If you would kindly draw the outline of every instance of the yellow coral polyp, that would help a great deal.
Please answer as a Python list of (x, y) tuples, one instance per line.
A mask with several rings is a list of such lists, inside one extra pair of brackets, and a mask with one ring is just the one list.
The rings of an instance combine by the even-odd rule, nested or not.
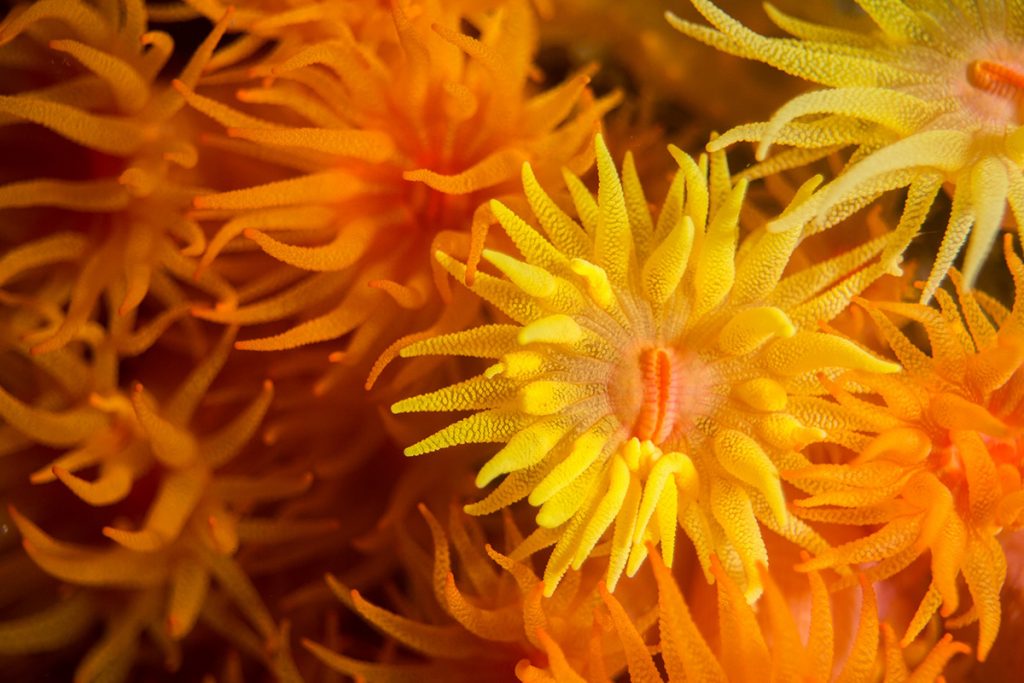
[[(999, 631), (1002, 610), (999, 597), (1008, 567), (998, 536), (1024, 527), (1024, 489), (1020, 486), (1024, 464), (1024, 296), (1024, 266), (1013, 252), (1010, 236), (1006, 239), (1006, 258), (1018, 291), (1012, 310), (965, 289), (962, 278), (953, 271), (959, 302), (943, 290), (936, 292), (942, 311), (915, 304), (871, 303), (868, 310), (906, 370), (899, 375), (880, 377), (854, 372), (848, 379), (879, 394), (881, 404), (858, 398), (840, 386), (833, 387), (847, 432), (837, 439), (859, 454), (844, 465), (817, 465), (793, 472), (790, 480), (813, 494), (796, 502), (801, 517), (843, 524), (859, 524), (868, 519), (882, 525), (877, 531), (830, 550), (803, 564), (805, 570), (873, 562), (866, 572), (873, 580), (887, 579), (925, 552), (931, 552), (932, 582), (903, 638), (912, 641), (938, 610), (951, 627), (979, 621), (978, 660), (985, 660)], [(925, 354), (889, 319), (894, 315), (922, 324), (931, 344), (931, 354)], [(960, 575), (965, 580), (973, 605), (960, 615)]]
[[(767, 122), (738, 125), (709, 146), (716, 150), (739, 141), (756, 141), (759, 164), (739, 174), (746, 178), (762, 177), (825, 157), (846, 147), (856, 147), (845, 169), (792, 214), (780, 218), (769, 229), (786, 230), (803, 221), (815, 219), (815, 229), (826, 229), (890, 189), (909, 187), (909, 197), (893, 239), (892, 251), (902, 251), (919, 232), (939, 189), (945, 182), (955, 186), (949, 224), (921, 297), (929, 300), (967, 241), (963, 272), (967, 284), (972, 285), (998, 234), (1008, 204), (1018, 226), (1024, 225), (1024, 130), (1020, 105), (1024, 76), (1024, 16), (1012, 4), (998, 0), (958, 3), (941, 0), (856, 0), (878, 29), (871, 34), (813, 24), (787, 15), (770, 5), (765, 6), (772, 21), (793, 38), (769, 38), (755, 34), (707, 0), (693, 0), (694, 5), (714, 28), (698, 25), (668, 14), (669, 22), (682, 32), (728, 53), (760, 61), (828, 88), (794, 97)], [(765, 160), (772, 145), (784, 145), (789, 149)]]
[[(632, 576), (645, 559), (647, 540), (661, 545), (670, 564), (678, 526), (689, 536), (707, 573), (712, 553), (719, 553), (752, 598), (760, 592), (756, 564), (767, 560), (760, 524), (810, 549), (823, 550), (824, 541), (788, 513), (778, 471), (800, 460), (797, 442), (822, 438), (823, 432), (788, 413), (789, 403), (815, 392), (817, 373), (835, 374), (845, 367), (892, 373), (897, 367), (834, 335), (809, 329), (845, 309), (849, 296), (877, 278), (888, 266), (873, 259), (884, 245), (879, 240), (793, 276), (781, 278), (799, 233), (772, 234), (758, 230), (737, 254), (738, 220), (746, 184), (730, 185), (722, 154), (697, 162), (673, 148), (680, 168), (657, 218), (652, 217), (628, 155), (621, 178), (600, 135), (596, 140), (599, 186), (596, 202), (575, 176), (566, 176), (582, 225), (561, 210), (524, 167), (524, 188), (542, 230), (537, 230), (496, 201), (491, 208), (525, 260), (490, 252), (484, 255), (506, 278), (478, 271), (469, 287), (517, 323), (485, 326), (416, 342), (401, 350), (402, 357), (442, 354), (484, 357), (497, 362), (478, 377), (394, 404), (393, 412), (478, 411), (407, 449), (406, 455), (419, 455), (462, 443), (506, 443), (479, 471), (478, 486), (506, 477), (487, 498), (466, 508), (475, 515), (493, 511), (526, 497), (536, 507), (539, 527), (517, 551), (517, 557), (554, 544), (544, 575), (548, 595), (570, 567), (578, 569), (590, 555), (609, 551), (608, 586), (613, 589), (623, 571)], [(440, 251), (437, 258), (460, 281), (466, 277), (466, 267)]]

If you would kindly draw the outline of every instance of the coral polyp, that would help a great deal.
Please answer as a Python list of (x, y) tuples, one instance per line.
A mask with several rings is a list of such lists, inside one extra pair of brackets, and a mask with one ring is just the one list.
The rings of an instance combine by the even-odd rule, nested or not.
[[(1000, 592), (1006, 577), (1006, 558), (997, 538), (1024, 528), (1024, 491), (1021, 487), (1024, 446), (1024, 266), (1006, 238), (1006, 258), (1018, 291), (1012, 310), (964, 289), (961, 277), (954, 272), (959, 304), (944, 290), (938, 292), (942, 312), (919, 305), (876, 302), (865, 304), (905, 369), (900, 375), (877, 377), (854, 372), (832, 388), (851, 428), (839, 440), (856, 454), (844, 464), (816, 465), (791, 473), (791, 480), (815, 494), (796, 502), (805, 518), (844, 524), (859, 524), (868, 519), (882, 526), (873, 533), (830, 550), (804, 564), (809, 570), (848, 564), (873, 563), (865, 571), (875, 581), (897, 573), (926, 551), (931, 555), (932, 581), (903, 640), (912, 640), (938, 610), (945, 617), (953, 617), (961, 605), (959, 577), (963, 576), (974, 606), (948, 623), (960, 626), (979, 621), (978, 659), (985, 660), (999, 630), (1001, 618)], [(922, 324), (932, 351), (926, 355), (891, 320), (896, 316)], [(853, 395), (848, 387), (855, 384), (873, 390), (880, 402)]]
[(1008, 204), (1019, 227), (1024, 224), (1024, 127), (1020, 105), (1024, 84), (1024, 17), (1014, 1), (992, 0), (964, 3), (930, 0), (856, 1), (876, 26), (871, 33), (817, 25), (791, 17), (768, 5), (770, 19), (793, 38), (766, 38), (747, 29), (707, 0), (692, 0), (713, 28), (686, 22), (670, 14), (670, 22), (681, 31), (726, 52), (760, 61), (827, 88), (795, 97), (766, 122), (741, 125), (711, 144), (715, 149), (740, 141), (756, 141), (758, 158), (764, 160), (772, 144), (791, 148), (744, 172), (746, 177), (761, 177), (822, 158), (849, 146), (855, 148), (843, 172), (808, 200), (803, 209), (776, 223), (775, 229), (786, 230), (796, 222), (816, 218), (818, 230), (827, 227), (891, 189), (910, 187), (910, 196), (895, 235), (893, 249), (901, 250), (917, 235), (942, 184), (953, 185), (953, 203), (946, 233), (923, 292), (924, 301), (931, 297), (967, 241), (963, 273), (968, 286), (974, 282), (996, 238)]
[[(789, 683), (836, 680), (864, 683), (876, 680), (880, 668), (887, 682), (936, 680), (950, 659), (970, 649), (947, 634), (934, 645), (914, 668), (908, 667), (902, 650), (888, 624), (879, 625), (874, 590), (867, 581), (862, 582), (862, 603), (851, 651), (843, 657), (835, 650), (835, 611), (822, 578), (812, 571), (809, 575), (811, 607), (798, 618), (808, 621), (806, 645), (784, 591), (763, 567), (765, 623), (759, 625), (758, 616), (743, 600), (738, 588), (716, 563), (720, 639), (715, 650), (697, 626), (677, 583), (656, 552), (651, 562), (659, 591), (659, 644), (669, 683), (690, 680), (715, 682), (750, 683), (764, 680), (768, 671), (772, 679)], [(616, 632), (626, 652), (631, 679), (665, 683), (639, 631), (614, 595), (604, 595)], [(879, 656), (879, 631), (884, 637), (884, 658)]]
[[(633, 575), (647, 556), (646, 541), (658, 543), (671, 564), (678, 525), (689, 536), (707, 573), (712, 553), (720, 555), (753, 600), (760, 592), (756, 563), (768, 560), (760, 529), (761, 524), (814, 551), (824, 550), (822, 538), (788, 514), (778, 471), (802, 460), (796, 450), (825, 436), (819, 425), (795, 418), (791, 406), (816, 390), (816, 375), (854, 368), (891, 373), (899, 368), (840, 337), (813, 329), (845, 309), (849, 297), (882, 275), (889, 265), (875, 259), (885, 240), (876, 240), (802, 273), (781, 277), (800, 234), (755, 233), (738, 251), (739, 215), (747, 183), (730, 184), (722, 154), (696, 161), (672, 149), (680, 168), (655, 221), (628, 156), (621, 178), (600, 135), (596, 140), (599, 186), (596, 200), (574, 175), (565, 176), (582, 225), (561, 210), (539, 186), (529, 166), (523, 168), (524, 189), (544, 234), (495, 201), (491, 208), (525, 261), (490, 249), (482, 254), (505, 278), (478, 272), (468, 286), (514, 321), (419, 341), (403, 349), (400, 355), (451, 354), (495, 359), (495, 363), (473, 379), (396, 403), (392, 411), (479, 411), (406, 449), (406, 455), (419, 455), (461, 443), (508, 442), (479, 470), (478, 487), (507, 475), (495, 492), (467, 509), (475, 514), (493, 511), (526, 497), (538, 508), (537, 529), (517, 552), (523, 554), (554, 544), (543, 578), (549, 595), (570, 566), (576, 569), (603, 544), (610, 554), (607, 583), (613, 589), (622, 573)], [(437, 257), (458, 280), (466, 279), (466, 267), (440, 251)]]
[[(199, 182), (194, 126), (176, 116), (186, 103), (158, 74), (172, 56), (174, 42), (167, 32), (147, 30), (143, 2), (125, 2), (122, 12), (114, 5), (101, 10), (85, 2), (46, 1), (15, 7), (0, 25), (0, 51), (12, 56), (21, 50), (42, 49), (51, 55), (51, 62), (12, 69), (10, 82), (18, 91), (0, 96), (0, 127), (30, 123), (59, 135), (65, 143), (58, 156), (85, 161), (86, 178), (65, 179), (68, 169), (57, 165), (45, 175), (0, 185), (0, 210), (45, 212), (38, 233), (0, 257), (0, 283), (17, 285), (48, 267), (53, 286), (64, 290), (56, 301), (61, 316), (31, 334), (35, 354), (58, 349), (81, 334), (107, 291), (115, 296), (116, 315), (134, 325), (140, 304), (150, 293), (166, 314), (154, 321), (153, 336), (188, 310), (181, 280), (190, 280), (195, 258), (207, 244), (199, 226), (185, 215)], [(213, 30), (179, 75), (183, 82), (195, 84), (227, 24), (225, 19)], [(210, 272), (194, 283), (209, 295), (229, 299), (234, 295), (224, 281)], [(68, 68), (51, 68), (57, 60)]]
[[(258, 300), (196, 309), (196, 315), (220, 322), (247, 325), (282, 320), (289, 326), (278, 334), (239, 342), (240, 349), (281, 350), (341, 337), (354, 330), (358, 332), (345, 351), (345, 363), (374, 358), (398, 337), (436, 324), (439, 294), (433, 288), (429, 252), (439, 244), (466, 254), (479, 250), (488, 218), (476, 210), (488, 198), (507, 195), (522, 162), (530, 159), (552, 176), (562, 163), (581, 171), (592, 162), (586, 146), (602, 115), (618, 101), (615, 95), (596, 102), (587, 90), (589, 68), (546, 91), (534, 93), (528, 81), (536, 29), (531, 7), (517, 0), (495, 11), (459, 12), (433, 2), (374, 9), (387, 38), (372, 46), (360, 43), (347, 31), (315, 42), (290, 55), (274, 53), (247, 71), (266, 80), (238, 92), (241, 106), (267, 105), (298, 122), (292, 126), (257, 117), (203, 95), (182, 83), (178, 87), (193, 107), (226, 126), (230, 146), (257, 156), (269, 153), (280, 163), (302, 172), (286, 180), (195, 198), (198, 219), (229, 220), (217, 231), (201, 261), (206, 268), (231, 241), (247, 237), (279, 263), (271, 266), (279, 275)], [(381, 307), (408, 312), (368, 320)], [(479, 27), (480, 39), (467, 35), (467, 26)], [(309, 272), (297, 278), (295, 268)]]
[[(0, 386), (0, 415), (14, 432), (64, 452), (30, 476), (36, 487), (65, 486), (84, 506), (114, 511), (90, 543), (72, 543), (53, 536), (15, 508), (9, 510), (28, 556), (45, 572), (76, 588), (86, 603), (96, 607), (91, 619), (107, 621), (107, 634), (95, 644), (77, 669), (76, 680), (93, 681), (130, 669), (139, 642), (146, 632), (154, 633), (171, 669), (180, 661), (180, 643), (200, 620), (208, 594), (220, 593), (230, 599), (251, 624), (236, 631), (238, 642), (266, 640), (268, 667), (284, 672), (289, 664), (274, 661), (280, 647), (278, 628), (235, 558), (240, 544), (272, 541), (278, 521), (267, 522), (246, 514), (261, 503), (297, 495), (310, 486), (310, 476), (276, 464), (271, 472), (239, 476), (230, 473), (230, 464), (250, 442), (271, 402), (273, 391), (268, 381), (247, 406), (215, 432), (198, 437), (189, 427), (210, 385), (227, 359), (234, 333), (229, 329), (211, 352), (159, 408), (150, 392), (137, 382), (127, 395), (117, 389), (117, 378), (110, 376), (114, 349), (107, 341), (93, 349), (98, 361), (88, 382), (79, 382), (79, 390), (94, 387), (85, 398), (72, 393), (55, 406), (53, 393), (42, 406), (25, 403)], [(41, 618), (19, 630), (19, 638), (31, 641), (53, 625)], [(91, 597), (102, 590), (116, 596), (117, 609), (100, 609)], [(284, 523), (288, 533), (317, 533), (315, 525)], [(319, 533), (333, 528), (319, 523)]]
[[(542, 599), (543, 585), (528, 561), (516, 561), (489, 545), (469, 546), (464, 539), (485, 537), (477, 522), (453, 507), (447, 533), (424, 505), (419, 510), (429, 525), (434, 546), (432, 564), (416, 563), (404, 568), (412, 583), (437, 603), (436, 616), (417, 619), (377, 606), (333, 577), (327, 580), (337, 598), (366, 621), (410, 651), (433, 658), (431, 663), (395, 662), (362, 662), (311, 642), (304, 645), (332, 669), (350, 676), (382, 681), (399, 680), (402, 674), (414, 674), (430, 680), (461, 681), (505, 681), (505, 672), (514, 670), (521, 680), (558, 680), (576, 670), (594, 680), (607, 680), (607, 673), (621, 670), (625, 663), (622, 648), (600, 623), (599, 570), (565, 583), (548, 599)], [(511, 516), (505, 518), (505, 543), (512, 546), (523, 539)], [(644, 587), (633, 593), (641, 604), (649, 591)], [(639, 614), (633, 615), (648, 625), (653, 621)]]

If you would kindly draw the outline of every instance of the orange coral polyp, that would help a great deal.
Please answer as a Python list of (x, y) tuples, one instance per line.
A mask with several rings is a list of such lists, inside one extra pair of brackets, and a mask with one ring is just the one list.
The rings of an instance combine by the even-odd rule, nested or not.
[[(392, 31), (379, 43), (361, 44), (344, 23), (325, 27), (325, 34), (343, 34), (276, 51), (249, 72), (266, 78), (262, 87), (241, 90), (240, 101), (271, 105), (297, 124), (255, 117), (182, 86), (178, 88), (192, 107), (222, 124), (255, 155), (268, 153), (306, 174), (282, 181), (196, 198), (211, 219), (231, 218), (216, 234), (201, 262), (207, 267), (239, 233), (255, 241), (270, 257), (308, 271), (347, 271), (349, 295), (341, 300), (308, 297), (315, 275), (239, 307), (196, 311), (202, 317), (224, 323), (288, 322), (292, 328), (278, 335), (240, 342), (239, 349), (282, 350), (362, 332), (365, 343), (350, 345), (345, 362), (357, 363), (380, 352), (397, 337), (413, 329), (437, 325), (439, 297), (430, 287), (430, 253), (439, 246), (477, 259), (489, 216), (477, 207), (489, 199), (518, 193), (514, 180), (523, 162), (531, 159), (547, 178), (555, 176), (562, 165), (581, 172), (593, 161), (586, 143), (604, 114), (619, 101), (616, 94), (595, 101), (587, 90), (588, 70), (544, 92), (534, 93), (529, 82), (537, 30), (531, 8), (524, 0), (514, 0), (497, 9), (462, 11), (433, 0), (408, 7), (403, 2), (368, 10)], [(325, 207), (336, 216), (326, 244), (301, 245), (288, 233), (289, 221), (267, 215), (282, 208), (298, 211)], [(394, 292), (402, 297), (395, 302), (418, 315), (389, 315), (386, 324), (366, 324), (371, 312), (380, 310)], [(236, 227), (244, 222), (264, 223), (262, 232), (244, 233)], [(358, 294), (367, 281), (393, 283)], [(464, 34), (467, 24), (480, 27), (479, 40)], [(352, 215), (360, 215), (358, 230), (347, 230)], [(328, 257), (338, 254), (351, 256), (342, 261)]]
[[(11, 50), (19, 44), (43, 43), (70, 67), (57, 71), (55, 84), (0, 97), (0, 127), (22, 122), (50, 129), (87, 160), (90, 173), (84, 179), (66, 180), (38, 178), (0, 184), (0, 209), (63, 210), (77, 215), (73, 234), (84, 236), (82, 252), (72, 259), (50, 240), (73, 233), (49, 234), (0, 256), (2, 280), (17, 280), (35, 268), (52, 265), (68, 283), (68, 293), (57, 304), (65, 314), (59, 324), (31, 334), (34, 354), (54, 352), (83, 334), (104, 293), (114, 294), (118, 327), (133, 328), (136, 311), (147, 297), (182, 317), (184, 294), (166, 278), (181, 280), (191, 258), (205, 247), (205, 235), (184, 213), (197, 182), (194, 130), (176, 116), (184, 103), (158, 76), (174, 48), (169, 34), (146, 30), (145, 9), (141, 0), (96, 9), (82, 1), (44, 2), (16, 7), (0, 24), (0, 48)], [(228, 23), (230, 12), (219, 21), (179, 74), (184, 82), (194, 85)], [(194, 282), (201, 291), (227, 299), (232, 296), (226, 284), (212, 273)], [(68, 149), (42, 155), (63, 159)], [(134, 17), (130, 23), (121, 21), (121, 11)], [(44, 71), (39, 78), (55, 78)], [(19, 251), (27, 258), (11, 258)]]
[[(795, 503), (801, 515), (821, 521), (852, 525), (865, 512), (882, 526), (877, 531), (825, 552), (803, 564), (805, 570), (869, 563), (864, 573), (878, 581), (900, 572), (925, 551), (931, 554), (932, 582), (904, 636), (904, 643), (916, 637), (936, 612), (951, 618), (960, 608), (960, 577), (966, 583), (973, 605), (950, 622), (959, 626), (979, 622), (977, 658), (984, 662), (997, 638), (1002, 618), (1000, 595), (1007, 571), (1007, 558), (998, 540), (999, 534), (1024, 529), (1024, 442), (1020, 411), (1024, 387), (1024, 265), (1013, 250), (1011, 235), (1005, 241), (1006, 261), (1018, 289), (1012, 310), (965, 289), (958, 273), (951, 275), (958, 292), (956, 299), (943, 289), (935, 293), (942, 312), (921, 305), (872, 303), (867, 309), (906, 370), (896, 377), (879, 378), (857, 372), (847, 379), (877, 391), (882, 403), (860, 400), (840, 389), (833, 391), (848, 429), (860, 424), (860, 434), (847, 433), (839, 440), (855, 449), (863, 445), (863, 454), (844, 465), (821, 464), (791, 474), (789, 480), (813, 494)], [(930, 354), (923, 353), (885, 314), (900, 315), (923, 325), (931, 346)]]

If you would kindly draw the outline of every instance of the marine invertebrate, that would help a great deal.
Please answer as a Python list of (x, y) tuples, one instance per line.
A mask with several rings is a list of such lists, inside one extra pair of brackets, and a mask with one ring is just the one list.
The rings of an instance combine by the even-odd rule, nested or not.
[(148, 9), (154, 17), (174, 20), (197, 15), (216, 21), (231, 7), (235, 12), (233, 26), (239, 33), (236, 40), (216, 52), (209, 64), (209, 71), (220, 71), (218, 79), (235, 78), (248, 67), (246, 63), (269, 49), (271, 61), (280, 61), (296, 54), (312, 44), (358, 36), (359, 43), (369, 48), (379, 42), (392, 43), (394, 38), (393, 23), (388, 12), (382, 10), (381, 4), (348, 1), (297, 3), (287, 0), (246, 0), (225, 4), (216, 0), (184, 0), (186, 7), (169, 5), (160, 7), (152, 6)]
[(766, 63), (791, 74), (827, 87), (792, 98), (767, 122), (738, 126), (710, 144), (715, 149), (740, 141), (756, 141), (758, 159), (764, 159), (771, 145), (782, 144), (792, 148), (744, 172), (745, 177), (758, 177), (821, 158), (846, 147), (855, 148), (843, 172), (808, 199), (804, 206), (768, 229), (785, 230), (817, 215), (817, 229), (824, 229), (889, 189), (909, 187), (909, 197), (894, 238), (893, 251), (901, 251), (918, 232), (943, 182), (955, 186), (951, 213), (943, 241), (921, 297), (926, 301), (936, 290), (970, 234), (963, 267), (964, 281), (971, 286), (994, 242), (1008, 203), (1019, 227), (1024, 225), (1024, 140), (1020, 104), (1024, 75), (1024, 16), (1015, 3), (992, 0), (964, 3), (941, 0), (856, 0), (878, 28), (870, 33), (818, 25), (790, 17), (769, 5), (765, 7), (773, 21), (794, 38), (766, 38), (745, 28), (707, 0), (692, 1), (714, 28), (693, 24), (670, 14), (667, 19), (682, 32), (726, 52)]
[[(178, 117), (185, 100), (158, 76), (175, 47), (169, 34), (146, 30), (146, 11), (141, 0), (97, 6), (81, 1), (44, 0), (15, 6), (0, 24), (0, 52), (9, 56), (5, 83), (21, 88), (13, 94), (0, 94), (0, 126), (30, 123), (58, 134), (64, 146), (47, 147), (41, 158), (74, 162), (52, 164), (51, 176), (24, 178), (21, 169), (7, 169), (16, 180), (0, 185), (0, 209), (9, 215), (18, 210), (18, 225), (38, 225), (31, 236), (0, 257), (0, 284), (31, 297), (30, 289), (49, 289), (51, 295), (45, 304), (57, 310), (48, 323), (32, 333), (33, 352), (42, 353), (60, 348), (83, 332), (104, 292), (117, 291), (112, 314), (134, 323), (139, 305), (152, 290), (158, 309), (172, 314), (158, 319), (159, 327), (186, 313), (189, 294), (178, 283), (191, 277), (195, 257), (206, 247), (200, 227), (184, 215), (194, 193), (196, 154), (192, 128)], [(183, 81), (194, 85), (228, 23), (224, 17), (179, 73)], [(231, 300), (234, 294), (225, 282), (211, 272), (193, 283), (211, 296)], [(41, 52), (52, 57), (35, 61), (28, 57)]]
[[(323, 533), (335, 527), (320, 520), (264, 519), (252, 513), (258, 505), (302, 493), (311, 483), (308, 473), (292, 471), (275, 459), (243, 473), (232, 472), (230, 465), (248, 443), (271, 402), (272, 389), (268, 382), (244, 409), (211, 433), (197, 436), (188, 426), (230, 351), (234, 330), (229, 330), (159, 408), (150, 392), (137, 383), (129, 394), (118, 389), (115, 348), (101, 336), (90, 351), (94, 366), (72, 357), (71, 346), (47, 355), (45, 391), (29, 404), (0, 387), (0, 416), (13, 432), (29, 443), (57, 448), (61, 454), (30, 477), (43, 497), (47, 486), (64, 486), (88, 507), (110, 510), (110, 516), (99, 532), (74, 534), (84, 542), (70, 542), (56, 538), (15, 509), (9, 510), (28, 556), (44, 571), (77, 589), (70, 603), (80, 612), (95, 608), (95, 618), (104, 617), (108, 629), (81, 662), (75, 680), (90, 681), (128, 672), (134, 659), (139, 638), (148, 631), (172, 668), (181, 658), (179, 643), (201, 618), (215, 628), (236, 618), (224, 603), (226, 597), (251, 625), (223, 628), (235, 645), (257, 656), (284, 677), (290, 665), (281, 646), (279, 629), (234, 557), (240, 544), (260, 544)], [(56, 629), (52, 621), (71, 608), (66, 601), (20, 625), (4, 625), (27, 643), (46, 642), (40, 632)], [(69, 620), (61, 628), (74, 628), (78, 620)]]
[[(298, 680), (588, 682), (682, 680), (1011, 680), (1018, 671), (1023, 523), (1024, 317), (987, 259), (978, 280), (992, 296), (970, 291), (991, 236), (1020, 210), (1022, 0), (868, 0), (800, 4), (801, 20), (740, 0), (731, 20), (702, 0), (711, 22), (686, 30), (725, 49), (716, 52), (672, 28), (655, 0), (16, 0), (0, 12), (0, 501), (0, 679), (92, 682)], [(905, 247), (945, 203), (940, 187), (954, 198), (950, 230), (925, 297), (967, 233), (966, 269), (934, 294), (936, 309), (918, 306), (917, 264), (892, 278)], [(726, 160), (743, 140), (763, 143), (759, 163), (732, 176)], [(806, 81), (754, 61), (762, 48), (774, 64), (822, 82), (805, 97)], [(795, 38), (763, 39), (742, 27), (768, 35), (770, 15)], [(1019, 290), (1024, 266), (1007, 254)]]
[[(307, 641), (303, 645), (328, 666), (343, 674), (381, 682), (407, 680), (411, 677), (450, 681), (504, 681), (514, 672), (521, 681), (564, 680), (567, 672), (579, 671), (595, 680), (605, 681), (625, 668), (624, 651), (599, 616), (601, 600), (596, 586), (601, 582), (600, 572), (592, 571), (563, 583), (550, 598), (543, 597), (544, 587), (528, 561), (516, 561), (485, 543), (483, 530), (460, 510), (452, 507), (447, 532), (424, 505), (418, 507), (430, 528), (433, 545), (433, 562), (408, 538), (403, 545), (409, 580), (422, 587), (408, 598), (406, 610), (415, 609), (419, 616), (398, 614), (369, 602), (362, 594), (329, 575), (327, 580), (338, 599), (384, 634), (429, 661), (364, 662), (332, 651), (318, 643)], [(634, 590), (630, 609), (641, 631), (653, 624), (644, 595), (653, 601), (650, 591)], [(505, 545), (511, 549), (523, 539), (510, 514), (504, 519)], [(425, 606), (417, 603), (415, 594), (437, 604)]]
[[(196, 198), (197, 219), (229, 219), (211, 240), (201, 264), (209, 264), (227, 243), (243, 234), (285, 267), (272, 271), (258, 297), (238, 307), (227, 303), (194, 311), (201, 318), (241, 325), (283, 320), (288, 326), (282, 333), (239, 342), (239, 349), (280, 350), (337, 338), (352, 332), (341, 362), (373, 358), (400, 335), (437, 324), (439, 296), (432, 285), (430, 251), (439, 244), (468, 254), (471, 223), (479, 251), (487, 217), (475, 214), (480, 202), (507, 192), (523, 160), (534, 160), (550, 174), (563, 164), (582, 171), (591, 161), (587, 144), (603, 113), (616, 103), (616, 96), (595, 102), (587, 91), (588, 73), (581, 73), (549, 90), (532, 95), (527, 84), (536, 38), (534, 20), (527, 2), (516, 0), (489, 12), (467, 12), (434, 1), (416, 4), (415, 13), (403, 2), (382, 10), (391, 21), (392, 40), (364, 45), (339, 24), (340, 38), (313, 42), (282, 61), (260, 62), (251, 73), (269, 78), (271, 84), (239, 91), (242, 102), (273, 105), (297, 125), (256, 117), (199, 94), (185, 84), (177, 85), (192, 106), (225, 125), (233, 147), (270, 159), (291, 169), (289, 177), (274, 183)], [(465, 33), (467, 24), (480, 28), (479, 40)]]
[[(793, 416), (793, 405), (817, 391), (817, 373), (836, 374), (843, 367), (893, 373), (898, 367), (874, 356), (848, 340), (812, 328), (846, 308), (848, 297), (876, 279), (888, 266), (872, 260), (885, 242), (880, 239), (785, 278), (780, 277), (800, 234), (757, 232), (738, 249), (738, 217), (747, 183), (730, 184), (723, 153), (698, 162), (672, 148), (680, 167), (657, 219), (653, 220), (629, 156), (620, 177), (600, 135), (595, 139), (599, 182), (597, 201), (575, 175), (565, 175), (582, 225), (559, 209), (541, 188), (528, 164), (523, 170), (524, 188), (544, 235), (498, 202), (490, 207), (525, 260), (489, 249), (483, 255), (506, 279), (479, 272), (469, 287), (512, 320), (418, 341), (402, 349), (402, 357), (443, 354), (495, 359), (495, 364), (469, 380), (395, 403), (393, 412), (476, 411), (405, 450), (412, 457), (463, 443), (507, 443), (478, 472), (480, 488), (507, 474), (491, 495), (467, 508), (473, 514), (489, 513), (527, 497), (538, 509), (538, 528), (513, 555), (519, 557), (554, 544), (543, 578), (549, 595), (570, 566), (578, 569), (603, 540), (610, 553), (607, 582), (613, 589), (623, 571), (634, 574), (647, 554), (646, 540), (659, 542), (670, 564), (678, 525), (689, 535), (710, 578), (710, 554), (717, 552), (752, 599), (760, 592), (756, 563), (768, 561), (759, 524), (811, 549), (822, 550), (825, 542), (788, 514), (777, 470), (793, 468), (803, 446), (824, 436), (813, 416), (805, 423)], [(460, 281), (467, 267), (440, 251), (436, 257)]]
[[(931, 584), (903, 639), (911, 641), (937, 611), (948, 619), (961, 607), (959, 577), (963, 576), (973, 604), (962, 614), (952, 618), (947, 626), (979, 622), (978, 658), (984, 661), (997, 635), (1001, 618), (1000, 593), (1006, 575), (1006, 560), (997, 536), (1024, 527), (1024, 350), (1024, 268), (1007, 235), (1005, 256), (1018, 290), (1014, 307), (1008, 310), (992, 298), (966, 290), (962, 278), (954, 272), (958, 303), (942, 289), (936, 293), (942, 311), (917, 304), (871, 302), (864, 304), (905, 369), (900, 375), (877, 376), (859, 371), (839, 379), (832, 389), (847, 428), (834, 432), (838, 442), (855, 454), (842, 464), (818, 464), (787, 474), (787, 478), (813, 494), (795, 502), (801, 517), (847, 525), (880, 525), (872, 534), (828, 550), (802, 565), (808, 570), (849, 564), (872, 563), (864, 572), (874, 581), (893, 575), (926, 551), (931, 555)], [(929, 355), (919, 349), (891, 320), (892, 315), (922, 324), (932, 348)], [(873, 401), (850, 393), (853, 383), (877, 394)]]
[[(779, 587), (765, 568), (761, 567), (765, 595), (763, 605), (764, 620), (759, 625), (758, 616), (744, 600), (739, 589), (717, 563), (713, 566), (718, 582), (718, 615), (720, 634), (718, 649), (713, 649), (699, 629), (671, 573), (654, 550), (651, 564), (658, 585), (660, 649), (669, 683), (692, 680), (738, 683), (771, 680), (790, 682), (835, 680), (866, 683), (877, 680), (879, 626), (874, 589), (866, 580), (861, 580), (862, 602), (857, 633), (845, 661), (837, 667), (843, 649), (834, 640), (832, 606), (823, 580), (813, 571), (808, 574), (811, 590), (810, 614), (806, 645), (802, 641), (798, 623)], [(883, 623), (884, 659), (881, 665), (886, 681), (937, 681), (951, 657), (969, 652), (969, 648), (946, 634), (911, 672), (890, 627)], [(643, 638), (624, 611), (616, 596), (604, 593), (614, 626), (627, 653), (632, 680), (663, 681)]]

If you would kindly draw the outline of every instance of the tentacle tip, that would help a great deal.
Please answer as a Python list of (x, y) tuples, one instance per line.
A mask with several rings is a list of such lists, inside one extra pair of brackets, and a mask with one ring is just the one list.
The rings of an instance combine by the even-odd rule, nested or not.
[(851, 297), (851, 303), (852, 303), (865, 309), (872, 310), (875, 306), (874, 302), (862, 296), (855, 296)]

